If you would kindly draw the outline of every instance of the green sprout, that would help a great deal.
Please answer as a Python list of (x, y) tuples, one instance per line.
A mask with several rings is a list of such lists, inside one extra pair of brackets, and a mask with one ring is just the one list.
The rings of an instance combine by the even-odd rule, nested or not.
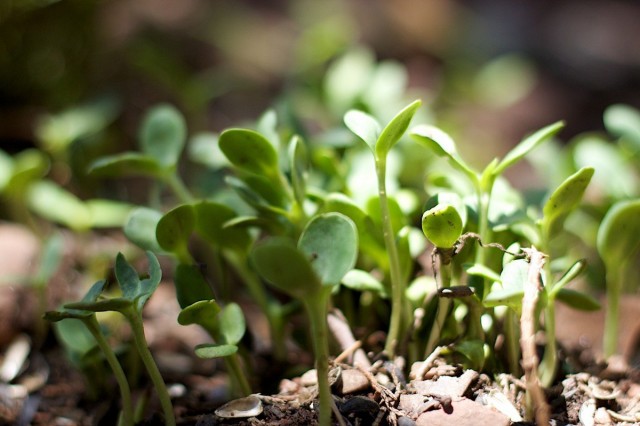
[(389, 330), (385, 347), (385, 352), (393, 358), (400, 339), (409, 322), (407, 315), (405, 290), (406, 284), (401, 271), (401, 264), (398, 252), (398, 245), (392, 224), (389, 201), (386, 188), (386, 173), (387, 157), (391, 149), (400, 139), (408, 128), (414, 114), (421, 105), (421, 101), (416, 100), (401, 111), (382, 129), (376, 119), (362, 111), (352, 110), (346, 113), (344, 120), (348, 128), (368, 145), (374, 157), (383, 230), (383, 236), (389, 260), (389, 268), (392, 293), (392, 306)]
[(329, 300), (335, 287), (339, 285), (343, 277), (355, 264), (358, 251), (357, 229), (352, 220), (339, 213), (332, 212), (314, 216), (303, 230), (296, 247), (291, 240), (281, 237), (273, 237), (257, 245), (252, 252), (252, 259), (259, 273), (270, 283), (278, 289), (301, 301), (305, 308), (310, 319), (319, 392), (320, 409), (319, 422), (321, 426), (329, 426), (331, 417), (332, 398), (328, 378), (328, 361), (329, 357), (327, 319)]
[[(93, 337), (101, 350), (106, 360), (113, 372), (120, 390), (122, 405), (121, 420), (121, 424), (125, 426), (132, 426), (134, 422), (133, 408), (130, 388), (125, 374), (113, 351), (101, 331), (100, 325), (96, 317), (96, 313), (90, 310), (75, 309), (65, 306), (59, 310), (46, 312), (43, 319), (55, 322), (73, 319), (81, 321)], [(106, 281), (98, 281), (89, 290), (80, 303), (94, 304), (102, 292)]]
[(633, 266), (640, 244), (640, 200), (634, 200), (620, 201), (612, 206), (605, 216), (600, 225), (597, 237), (597, 249), (606, 266), (607, 296), (608, 306), (606, 315), (603, 347), (605, 356), (609, 357), (616, 352), (618, 339), (619, 303), (624, 283), (629, 275), (631, 266)]
[(98, 298), (100, 291), (92, 299), (64, 305), (64, 308), (76, 310), (96, 312), (115, 311), (121, 313), (127, 320), (133, 333), (135, 346), (154, 386), (165, 417), (165, 424), (172, 426), (176, 424), (170, 397), (163, 379), (150, 351), (144, 333), (142, 311), (144, 306), (159, 284), (162, 275), (158, 259), (150, 252), (146, 252), (149, 264), (149, 277), (141, 280), (133, 267), (129, 264), (121, 253), (116, 256), (115, 275), (123, 296), (114, 298)]

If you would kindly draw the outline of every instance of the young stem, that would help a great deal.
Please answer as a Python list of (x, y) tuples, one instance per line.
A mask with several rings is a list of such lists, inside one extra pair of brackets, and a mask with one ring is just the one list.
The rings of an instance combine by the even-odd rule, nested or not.
[(546, 340), (545, 351), (539, 368), (540, 372), (540, 381), (542, 386), (547, 388), (551, 386), (556, 373), (557, 357), (557, 348), (555, 336), (555, 298), (549, 298), (545, 307), (545, 328)]
[(101, 350), (107, 362), (112, 370), (119, 387), (122, 403), (121, 424), (128, 426), (134, 426), (134, 419), (131, 393), (127, 378), (116, 356), (101, 332), (100, 327), (95, 315), (91, 316), (82, 320), (87, 328), (93, 336)]
[[(440, 338), (441, 332), (451, 304), (451, 300), (449, 298), (441, 297), (438, 300), (437, 312), (433, 327), (431, 329), (428, 341), (425, 350), (425, 357), (430, 355), (435, 348)], [(439, 252), (440, 266), (441, 288), (447, 288), (451, 286), (452, 271), (451, 256), (447, 254), (445, 255)]]
[(125, 311), (124, 313), (131, 327), (133, 334), (136, 347), (155, 388), (165, 417), (165, 425), (170, 426), (175, 426), (176, 422), (170, 397), (163, 379), (157, 366), (147, 345), (142, 321), (136, 310), (132, 308)]
[(515, 377), (520, 377), (520, 355), (521, 353), (519, 344), (518, 329), (517, 325), (519, 321), (515, 311), (509, 307), (505, 313), (504, 322), (504, 330), (507, 349), (507, 358), (511, 374)]
[(223, 358), (227, 369), (229, 373), (238, 387), (240, 392), (243, 397), (251, 394), (251, 388), (243, 371), (240, 364), (239, 357), (237, 353)]
[(319, 396), (319, 426), (329, 426), (331, 422), (331, 416), (332, 396), (328, 376), (329, 373), (328, 360), (329, 355), (328, 342), (327, 310), (331, 287), (321, 288), (317, 297), (310, 297), (303, 302), (309, 316), (311, 327), (314, 350)]
[(623, 283), (621, 278), (625, 275), (620, 272), (626, 270), (626, 262), (622, 263), (617, 270), (608, 270), (606, 274), (606, 280), (607, 284), (606, 288), (607, 302), (607, 306), (605, 320), (605, 328), (603, 344), (604, 356), (607, 358), (616, 353), (618, 341), (619, 305), (621, 290)]
[[(487, 189), (481, 188), (479, 184), (476, 189), (477, 193), (478, 213), (478, 229), (480, 237), (483, 242), (489, 242), (492, 236), (488, 217), (491, 193), (491, 186)], [(470, 324), (468, 332), (470, 339), (484, 340), (484, 332), (481, 325), (481, 317), (483, 312), (481, 304), (470, 306), (469, 317), (470, 315)], [(480, 247), (476, 252), (475, 263), (486, 266), (486, 251)], [(477, 278), (480, 282), (480, 288), (478, 293), (481, 300), (485, 297), (485, 282), (484, 278)]]
[(192, 195), (183, 182), (179, 176), (174, 172), (169, 175), (166, 179), (167, 184), (182, 203), (191, 203), (195, 200)]
[(265, 289), (260, 280), (247, 266), (246, 259), (241, 259), (233, 253), (225, 253), (225, 258), (232, 266), (237, 274), (246, 285), (253, 299), (264, 313), (267, 317), (270, 329), (273, 352), (276, 359), (283, 360), (286, 355), (286, 350), (284, 342), (284, 328), (282, 310), (277, 301), (271, 299)]
[(403, 310), (405, 303), (404, 287), (405, 287), (400, 269), (400, 265), (394, 232), (392, 227), (386, 189), (386, 159), (376, 159), (376, 167), (382, 220), (383, 236), (389, 259), (389, 265), (392, 294), (392, 306), (389, 331), (385, 346), (385, 351), (389, 357), (393, 358), (403, 327)]

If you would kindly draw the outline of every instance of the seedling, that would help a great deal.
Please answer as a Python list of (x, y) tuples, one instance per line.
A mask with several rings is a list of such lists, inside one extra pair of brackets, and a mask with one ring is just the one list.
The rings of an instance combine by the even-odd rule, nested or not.
[(116, 311), (125, 316), (132, 330), (136, 348), (154, 386), (165, 416), (165, 424), (170, 425), (175, 425), (175, 419), (171, 402), (166, 386), (150, 351), (145, 338), (142, 317), (142, 309), (161, 281), (161, 270), (157, 258), (150, 252), (146, 252), (149, 264), (149, 277), (141, 280), (133, 267), (125, 259), (121, 252), (116, 256), (115, 275), (122, 292), (122, 297), (99, 299), (100, 292), (96, 288), (91, 295), (91, 299), (65, 305), (65, 309), (95, 312)]
[(237, 353), (238, 345), (246, 330), (244, 316), (239, 305), (232, 303), (222, 308), (213, 300), (201, 300), (183, 309), (178, 316), (178, 321), (181, 325), (198, 324), (218, 343), (198, 345), (195, 349), (196, 354), (202, 358), (223, 358), (233, 382), (242, 396), (248, 396), (251, 392), (251, 388), (244, 373)]
[[(179, 199), (184, 202), (192, 201), (193, 197), (184, 184), (177, 172), (177, 165), (186, 140), (186, 126), (184, 118), (174, 107), (167, 105), (159, 105), (150, 110), (146, 115), (142, 125), (139, 137), (140, 152), (128, 152), (102, 158), (94, 162), (89, 168), (89, 172), (95, 176), (118, 177), (133, 175), (150, 177), (168, 186)], [(156, 193), (161, 188), (156, 185)]]
[(636, 257), (640, 244), (640, 199), (617, 202), (606, 214), (599, 228), (597, 238), (597, 249), (605, 264), (607, 281), (607, 296), (608, 306), (605, 320), (605, 324), (603, 348), (606, 358), (612, 355), (617, 351), (618, 335), (619, 303), (624, 283), (629, 275), (629, 271)]
[[(440, 261), (440, 290), (445, 291), (451, 288), (452, 271), (452, 267), (451, 263), (456, 244), (462, 233), (463, 227), (462, 219), (456, 208), (449, 204), (440, 204), (426, 211), (422, 218), (422, 228), (425, 235), (434, 245), (435, 247), (433, 256), (437, 256)], [(451, 303), (450, 297), (439, 297), (436, 318), (427, 342), (425, 353), (429, 355), (437, 345), (444, 322), (447, 316)]]
[(328, 378), (328, 342), (327, 319), (328, 305), (332, 290), (338, 285), (345, 274), (355, 266), (358, 249), (357, 229), (353, 221), (339, 213), (325, 213), (313, 217), (303, 231), (296, 247), (291, 240), (280, 237), (273, 237), (257, 245), (252, 252), (252, 259), (259, 273), (270, 283), (280, 290), (301, 301), (305, 308), (310, 319), (315, 358), (320, 404), (319, 423), (323, 426), (329, 426), (331, 417), (332, 398)]
[[(475, 191), (478, 234), (483, 242), (488, 242), (492, 240), (492, 232), (489, 220), (489, 211), (493, 189), (496, 181), (507, 169), (515, 164), (531, 151), (558, 132), (564, 126), (562, 122), (557, 122), (538, 131), (523, 140), (500, 160), (496, 159), (489, 163), (481, 173), (476, 171), (467, 164), (458, 153), (454, 142), (449, 135), (434, 126), (420, 125), (412, 129), (411, 136), (418, 142), (425, 146), (438, 156), (447, 158), (452, 166), (466, 176)], [(484, 334), (480, 325), (481, 310), (472, 306), (469, 335), (473, 339), (483, 340)], [(489, 267), (485, 250), (476, 250), (475, 264)], [(485, 284), (482, 280), (475, 283), (475, 291), (482, 301), (487, 292)]]
[(344, 118), (345, 123), (349, 129), (366, 143), (374, 156), (378, 187), (378, 191), (385, 246), (388, 254), (390, 277), (392, 292), (392, 306), (389, 330), (385, 347), (385, 351), (390, 357), (394, 356), (400, 337), (408, 324), (405, 293), (406, 279), (402, 276), (401, 267), (395, 233), (392, 224), (389, 201), (387, 196), (386, 183), (386, 172), (387, 156), (392, 147), (398, 142), (407, 129), (414, 114), (421, 105), (421, 101), (417, 100), (400, 111), (383, 130), (375, 118), (363, 112), (354, 110), (347, 112)]
[[(132, 426), (134, 422), (133, 408), (130, 388), (125, 374), (115, 354), (109, 345), (101, 331), (100, 325), (97, 320), (95, 312), (90, 310), (74, 309), (65, 306), (57, 311), (50, 311), (44, 314), (44, 319), (55, 322), (62, 321), (78, 320), (82, 322), (86, 328), (91, 334), (95, 340), (112, 370), (119, 387), (121, 396), (122, 403), (121, 424), (127, 426)], [(89, 290), (80, 303), (85, 303), (89, 304), (96, 303), (105, 285), (106, 281), (98, 281)]]

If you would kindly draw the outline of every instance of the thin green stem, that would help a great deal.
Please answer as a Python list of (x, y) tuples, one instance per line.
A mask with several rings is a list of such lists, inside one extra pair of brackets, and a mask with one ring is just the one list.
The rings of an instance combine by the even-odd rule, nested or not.
[(229, 373), (233, 378), (233, 380), (237, 385), (242, 396), (248, 396), (252, 391), (248, 381), (245, 374), (241, 367), (239, 357), (237, 353), (223, 358), (227, 369)]
[(82, 321), (93, 336), (101, 350), (107, 362), (112, 370), (119, 387), (122, 403), (121, 424), (128, 426), (133, 426), (134, 422), (134, 417), (131, 393), (127, 378), (116, 356), (100, 330), (100, 326), (94, 314), (87, 318), (83, 318)]
[(405, 286), (401, 272), (398, 252), (391, 220), (386, 189), (386, 163), (385, 159), (376, 159), (376, 166), (383, 232), (383, 236), (389, 259), (389, 266), (392, 294), (392, 306), (389, 331), (385, 346), (385, 351), (389, 357), (393, 358), (400, 337), (403, 330), (403, 312), (405, 304)]
[(329, 426), (331, 422), (331, 414), (332, 396), (328, 376), (329, 372), (328, 361), (329, 356), (327, 316), (328, 302), (330, 295), (330, 287), (320, 289), (318, 297), (310, 297), (303, 302), (309, 316), (311, 327), (312, 337), (315, 355), (315, 365), (316, 369), (319, 395), (319, 426)]
[(504, 322), (504, 330), (507, 349), (507, 358), (511, 374), (515, 377), (520, 377), (520, 355), (521, 353), (519, 343), (519, 333), (518, 328), (519, 321), (515, 311), (509, 307), (505, 313)]
[(276, 359), (283, 360), (286, 356), (286, 351), (284, 339), (284, 334), (283, 313), (280, 305), (277, 301), (270, 298), (258, 276), (248, 268), (246, 259), (241, 259), (236, 255), (225, 251), (225, 259), (234, 269), (246, 286), (253, 299), (264, 313), (267, 317), (269, 325), (273, 347), (273, 352)]
[[(478, 221), (478, 232), (483, 243), (490, 242), (492, 237), (489, 222), (489, 209), (491, 193), (491, 186), (488, 190), (477, 185)], [(482, 306), (473, 304), (470, 308), (469, 314), (470, 318), (470, 324), (468, 334), (471, 339), (484, 340), (484, 332), (481, 325), (481, 318), (483, 311)], [(480, 265), (487, 266), (486, 251), (481, 248), (476, 249), (475, 263)], [(485, 282), (484, 278), (477, 278), (481, 281), (481, 286), (479, 294), (482, 300), (485, 294)]]
[(605, 320), (605, 329), (603, 343), (604, 356), (607, 358), (616, 353), (618, 343), (619, 321), (619, 303), (621, 294), (621, 290), (623, 283), (621, 278), (625, 275), (620, 271), (624, 271), (626, 265), (620, 265), (618, 270), (608, 270), (606, 274), (606, 284), (607, 306)]
[(555, 335), (555, 302), (554, 298), (549, 298), (545, 307), (545, 328), (546, 340), (545, 351), (539, 367), (539, 374), (541, 385), (546, 388), (550, 387), (556, 374), (557, 358), (557, 347)]
[(132, 308), (124, 312), (131, 326), (136, 346), (144, 365), (155, 388), (165, 417), (165, 424), (168, 426), (175, 426), (176, 422), (170, 397), (163, 379), (159, 370), (147, 345), (142, 320), (135, 310)]
[[(429, 356), (435, 348), (439, 341), (444, 324), (452, 301), (449, 298), (441, 297), (438, 300), (437, 312), (433, 327), (431, 329), (425, 350), (425, 357)], [(441, 288), (447, 288), (451, 286), (452, 272), (452, 266), (450, 256), (451, 255), (439, 253), (440, 265)]]
[(182, 203), (192, 203), (194, 200), (194, 198), (182, 180), (177, 173), (173, 172), (166, 177), (165, 181), (167, 184)]

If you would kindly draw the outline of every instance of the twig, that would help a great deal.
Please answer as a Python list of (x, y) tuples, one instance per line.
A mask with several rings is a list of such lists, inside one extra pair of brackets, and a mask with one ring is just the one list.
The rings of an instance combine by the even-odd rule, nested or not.
[(410, 377), (410, 378), (419, 380), (423, 380), (426, 373), (433, 365), (435, 361), (438, 357), (444, 348), (443, 346), (437, 346), (432, 352), (421, 364), (419, 368), (415, 373), (415, 377)]
[(531, 420), (533, 409), (536, 423), (540, 425), (549, 425), (550, 411), (537, 374), (538, 360), (535, 343), (535, 309), (539, 293), (541, 289), (540, 275), (545, 262), (545, 255), (533, 247), (529, 249), (523, 249), (529, 260), (528, 276), (525, 284), (522, 308), (521, 323), (521, 337), (520, 341), (523, 357), (522, 365), (525, 375), (525, 380), (527, 387), (527, 420)]
[(353, 352), (360, 348), (362, 346), (362, 342), (360, 340), (356, 341), (350, 346), (345, 349), (337, 356), (335, 358), (333, 362), (336, 363), (340, 363), (344, 362), (347, 358), (351, 356)]
[[(335, 338), (344, 354), (346, 352), (346, 358), (353, 352), (353, 365), (361, 364), (365, 368), (369, 368), (371, 364), (365, 352), (357, 346), (358, 343), (355, 338), (348, 323), (340, 311), (336, 309), (334, 309), (328, 314), (327, 321), (329, 329)], [(337, 358), (335, 362), (339, 362)]]

